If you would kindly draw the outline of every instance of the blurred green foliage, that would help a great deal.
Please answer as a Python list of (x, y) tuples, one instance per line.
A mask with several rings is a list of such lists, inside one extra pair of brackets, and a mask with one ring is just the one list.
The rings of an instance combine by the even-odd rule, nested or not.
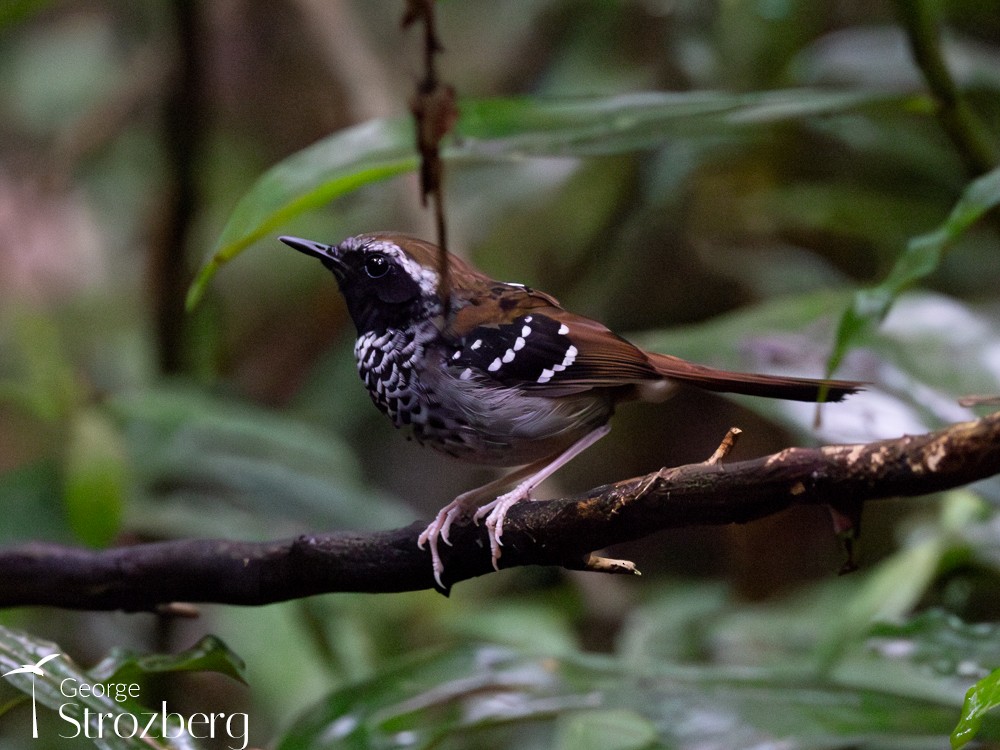
[[(368, 404), (351, 362), (352, 331), (331, 278), (273, 240), (280, 231), (329, 240), (386, 228), (432, 237), (432, 217), (419, 207), (407, 105), (421, 63), (417, 35), (397, 29), (403, 2), (233, 2), (50, 0), (0, 6), (0, 401), (0, 540), (108, 545), (185, 536), (269, 538), (325, 528), (390, 528), (430, 512), (486, 475), (422, 452), (400, 438)], [(438, 3), (443, 77), (458, 90), (462, 116), (445, 147), (451, 244), (492, 274), (541, 287), (649, 347), (717, 366), (817, 375), (832, 361), (839, 375), (873, 382), (871, 391), (823, 410), (818, 430), (813, 406), (685, 394), (658, 408), (622, 409), (611, 438), (559, 475), (555, 493), (706, 457), (731, 423), (745, 428), (735, 459), (809, 441), (862, 441), (922, 431), (975, 416), (956, 397), (1000, 390), (996, 170), (978, 175), (942, 125), (940, 102), (913, 62), (898, 11), (944, 30), (921, 41), (941, 55), (969, 113), (994, 145), (1000, 135), (1000, 18), (992, 4), (958, 0), (857, 4), (805, 0), (667, 1), (518, 0), (516, 7), (466, 0)], [(866, 507), (857, 575), (835, 578), (841, 555), (823, 513), (794, 512), (744, 528), (676, 531), (615, 551), (641, 565), (638, 581), (522, 568), (462, 584), (447, 600), (430, 591), (382, 597), (335, 595), (252, 610), (207, 606), (192, 623), (157, 616), (17, 610), (0, 613), (0, 664), (4, 672), (55, 650), (91, 667), (88, 679), (133, 676), (173, 707), (248, 712), (253, 746), (336, 747), (942, 747), (947, 740), (1000, 742), (995, 715), (1000, 577), (1000, 481), (921, 499)], [(30, 725), (29, 677), (0, 680), (0, 748), (22, 746)], [(192, 50), (200, 112), (167, 119), (180, 49)], [(165, 255), (186, 286), (204, 260), (194, 313), (180, 314), (181, 295), (153, 261)], [(41, 737), (60, 731), (52, 680), (36, 678)], [(180, 329), (181, 372), (160, 370), (169, 327)], [(52, 676), (86, 673), (70, 660), (56, 660)], [(178, 142), (188, 143), (191, 171), (173, 162)], [(184, 736), (176, 747), (224, 747)]]

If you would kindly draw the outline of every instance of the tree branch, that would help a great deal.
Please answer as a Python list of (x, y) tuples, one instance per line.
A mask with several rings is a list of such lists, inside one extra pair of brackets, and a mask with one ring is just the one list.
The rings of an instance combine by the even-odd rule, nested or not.
[[(726, 465), (706, 462), (668, 469), (591, 490), (576, 497), (516, 505), (508, 514), (504, 532), (503, 567), (535, 564), (611, 572), (635, 572), (628, 562), (593, 557), (590, 551), (646, 536), (662, 528), (746, 523), (797, 505), (856, 503), (884, 497), (921, 495), (962, 485), (1000, 473), (1000, 412), (978, 420), (954, 425), (940, 431), (865, 444), (788, 449), (770, 456)], [(216, 540), (179, 540), (96, 551), (35, 542), (0, 551), (0, 607), (42, 605), (81, 609), (141, 611), (162, 609), (177, 601), (258, 605), (329, 592), (397, 592), (434, 587), (428, 551), (416, 547), (416, 536), (427, 524), (420, 522), (401, 529), (370, 533), (336, 532), (263, 543)], [(493, 572), (484, 528), (463, 524), (452, 529), (453, 547), (444, 547), (445, 580), (450, 583)]]

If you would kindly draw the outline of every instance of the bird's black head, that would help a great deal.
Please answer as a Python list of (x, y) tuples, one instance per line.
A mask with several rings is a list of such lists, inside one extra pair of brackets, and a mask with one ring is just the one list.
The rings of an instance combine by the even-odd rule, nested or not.
[(337, 245), (328, 245), (308, 240), (286, 236), (278, 238), (284, 243), (303, 253), (319, 259), (336, 277), (359, 333), (399, 328), (441, 313), (441, 304), (437, 294), (438, 274), (432, 267), (421, 262), (405, 249), (407, 238), (381, 235), (362, 235), (349, 238)]

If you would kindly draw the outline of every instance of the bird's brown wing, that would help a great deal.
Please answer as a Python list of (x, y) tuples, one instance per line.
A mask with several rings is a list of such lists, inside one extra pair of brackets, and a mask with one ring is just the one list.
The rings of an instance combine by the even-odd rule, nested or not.
[(557, 397), (597, 388), (616, 388), (666, 380), (693, 385), (708, 390), (801, 401), (838, 401), (864, 386), (854, 381), (824, 380), (723, 371), (671, 356), (644, 351), (598, 322), (563, 309), (553, 297), (527, 288), (491, 282), (492, 287), (471, 296), (478, 302), (465, 305), (455, 315), (452, 329), (460, 342), (450, 365), (464, 371), (466, 367), (500, 384)]
[(457, 350), (448, 364), (469, 376), (471, 372), (502, 385), (542, 392), (546, 395), (556, 397), (582, 392), (593, 388), (614, 387), (662, 379), (642, 351), (596, 321), (567, 312), (549, 295), (515, 285), (493, 284), (492, 288), (478, 291), (455, 314), (447, 332), (457, 343)]

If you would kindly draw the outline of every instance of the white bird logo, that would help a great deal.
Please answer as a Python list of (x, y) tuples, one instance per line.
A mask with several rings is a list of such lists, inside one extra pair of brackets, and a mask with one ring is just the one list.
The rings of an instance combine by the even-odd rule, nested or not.
[[(61, 655), (58, 653), (53, 653), (44, 657), (34, 664), (27, 664), (12, 670), (1, 676), (5, 677), (16, 674), (30, 674), (34, 676), (46, 676), (41, 668), (44, 664)], [(32, 737), (38, 739), (37, 718), (37, 713), (35, 697), (35, 682), (32, 678)]]

